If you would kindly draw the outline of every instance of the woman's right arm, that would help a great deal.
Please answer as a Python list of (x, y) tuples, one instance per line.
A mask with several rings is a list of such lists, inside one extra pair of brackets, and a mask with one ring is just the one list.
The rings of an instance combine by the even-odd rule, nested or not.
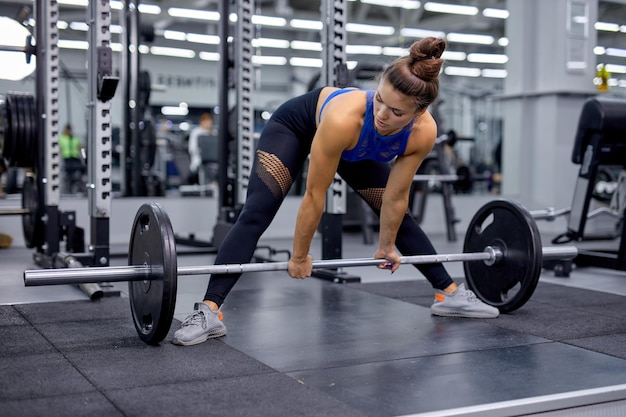
[(288, 269), (290, 276), (297, 278), (304, 278), (310, 276), (312, 271), (312, 258), (309, 254), (310, 246), (324, 209), (327, 190), (331, 185), (339, 163), (342, 152), (351, 145), (352, 139), (358, 130), (358, 125), (343, 115), (328, 115), (320, 124), (312, 143), (307, 179), (306, 189), (298, 212), (294, 234), (293, 250)]

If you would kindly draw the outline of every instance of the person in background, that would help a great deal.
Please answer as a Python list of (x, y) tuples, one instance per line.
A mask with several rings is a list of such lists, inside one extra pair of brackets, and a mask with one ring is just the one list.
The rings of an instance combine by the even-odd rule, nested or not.
[(203, 113), (200, 117), (198, 126), (193, 129), (190, 133), (188, 144), (188, 150), (190, 157), (190, 177), (189, 182), (193, 184), (198, 184), (199, 170), (202, 165), (202, 157), (200, 148), (198, 144), (198, 137), (202, 135), (213, 135), (213, 116), (209, 113)]
[(69, 123), (65, 125), (63, 132), (59, 137), (59, 145), (63, 162), (65, 191), (70, 193), (78, 191), (81, 187), (86, 170), (82, 154), (83, 147), (80, 139), (72, 133), (72, 127)]

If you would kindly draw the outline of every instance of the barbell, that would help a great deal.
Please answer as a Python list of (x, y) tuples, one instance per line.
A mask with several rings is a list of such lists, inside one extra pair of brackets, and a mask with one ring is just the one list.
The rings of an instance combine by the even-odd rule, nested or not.
[[(129, 281), (129, 296), (134, 325), (141, 339), (148, 344), (158, 344), (165, 338), (171, 326), (176, 302), (177, 278), (184, 275), (225, 274), (287, 270), (289, 262), (274, 262), (178, 267), (174, 232), (168, 215), (159, 203), (142, 204), (136, 215), (132, 227), (129, 245), (128, 266), (26, 270), (24, 274), (24, 282), (26, 286)], [(401, 256), (401, 264), (427, 264), (463, 261), (467, 284), (481, 300), (496, 307), (502, 312), (510, 312), (522, 306), (531, 296), (536, 287), (541, 272), (543, 259), (571, 259), (577, 256), (578, 250), (572, 246), (542, 248), (540, 237), (536, 224), (527, 210), (519, 204), (505, 200), (495, 200), (482, 207), (471, 220), (465, 239), (463, 253)], [(313, 268), (336, 268), (380, 265), (385, 260), (370, 258), (322, 260), (313, 262)]]

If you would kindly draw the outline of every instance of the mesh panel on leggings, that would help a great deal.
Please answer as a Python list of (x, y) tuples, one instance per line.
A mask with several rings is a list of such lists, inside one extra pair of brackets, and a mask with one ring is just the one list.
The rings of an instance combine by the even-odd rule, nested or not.
[(356, 190), (368, 203), (372, 207), (376, 210), (380, 212), (382, 205), (382, 199), (385, 189), (383, 188), (374, 188), (370, 189)]
[[(382, 200), (385, 189), (383, 188), (375, 188), (371, 189), (356, 190), (368, 203), (372, 207), (379, 212), (380, 212), (382, 205)], [(407, 213), (411, 212), (407, 208)]]
[(283, 198), (288, 191), (292, 183), (292, 180), (289, 171), (285, 165), (280, 161), (276, 155), (261, 150), (257, 150), (258, 163), (256, 166), (256, 173), (266, 185), (274, 195), (277, 198)]

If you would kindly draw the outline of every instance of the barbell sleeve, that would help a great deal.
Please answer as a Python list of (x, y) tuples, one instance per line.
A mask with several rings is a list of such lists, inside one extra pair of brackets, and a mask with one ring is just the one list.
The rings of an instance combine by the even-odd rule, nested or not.
[[(146, 265), (133, 265), (129, 266), (46, 269), (24, 271), (24, 286), (34, 286), (110, 282), (135, 281), (158, 279), (163, 272), (160, 268)], [(284, 262), (273, 262), (238, 264), (228, 264), (201, 266), (185, 266), (177, 268), (177, 275), (228, 274), (288, 270), (288, 262)], [(482, 261), (490, 265), (496, 263), (504, 256), (501, 250), (495, 247), (488, 247), (482, 252), (471, 253), (441, 254), (406, 256), (400, 257), (401, 264), (430, 264), (448, 262)], [(317, 261), (313, 262), (313, 269), (365, 266), (374, 266), (385, 262), (385, 259), (365, 258), (354, 259), (334, 259)], [(572, 246), (566, 247), (547, 247), (542, 250), (544, 259), (573, 259), (578, 253), (576, 248)]]

